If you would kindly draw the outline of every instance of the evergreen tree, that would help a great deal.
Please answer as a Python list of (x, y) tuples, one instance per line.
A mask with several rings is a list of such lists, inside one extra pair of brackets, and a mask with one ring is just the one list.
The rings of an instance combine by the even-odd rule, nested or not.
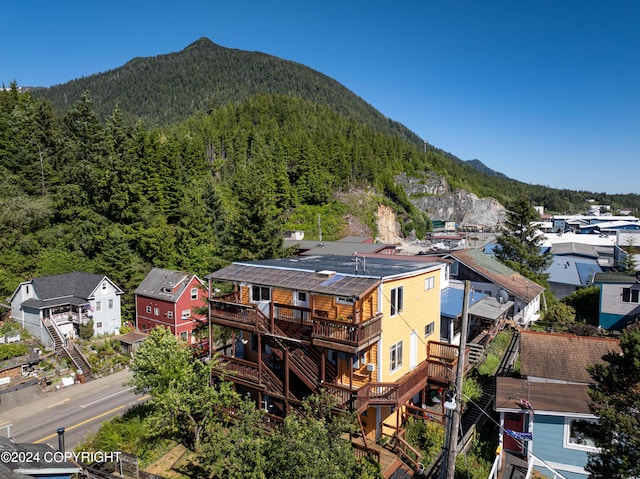
[(541, 253), (540, 247), (543, 241), (542, 236), (538, 234), (536, 229), (532, 222), (539, 220), (539, 214), (532, 206), (530, 200), (524, 196), (519, 196), (508, 208), (502, 232), (497, 238), (498, 245), (495, 249), (495, 255), (497, 259), (513, 269), (527, 276), (532, 276), (526, 273), (542, 274), (552, 262), (552, 256)]
[(594, 365), (589, 368), (593, 382), (590, 386), (591, 410), (599, 419), (599, 423), (591, 435), (600, 449), (599, 453), (590, 453), (586, 468), (592, 479), (622, 479), (640, 476), (640, 327), (632, 326), (624, 331), (620, 338), (621, 354), (612, 353), (607, 356), (606, 363)]

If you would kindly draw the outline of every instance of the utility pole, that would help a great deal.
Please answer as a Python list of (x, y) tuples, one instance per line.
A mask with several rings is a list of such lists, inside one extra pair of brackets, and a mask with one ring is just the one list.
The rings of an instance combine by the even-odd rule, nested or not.
[(461, 325), (460, 339), (454, 396), (455, 403), (455, 407), (451, 412), (451, 422), (447, 429), (448, 439), (448, 447), (445, 458), (446, 470), (445, 479), (454, 479), (455, 473), (455, 466), (458, 441), (458, 431), (460, 423), (462, 386), (464, 372), (465, 354), (466, 345), (468, 330), (468, 308), (470, 288), (470, 281), (466, 280), (464, 288), (463, 307)]

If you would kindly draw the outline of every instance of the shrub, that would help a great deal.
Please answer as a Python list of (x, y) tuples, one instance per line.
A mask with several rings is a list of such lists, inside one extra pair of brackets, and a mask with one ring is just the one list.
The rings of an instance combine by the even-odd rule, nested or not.
[(0, 344), (0, 360), (4, 360), (24, 355), (28, 353), (29, 349), (25, 344), (12, 343), (10, 344)]

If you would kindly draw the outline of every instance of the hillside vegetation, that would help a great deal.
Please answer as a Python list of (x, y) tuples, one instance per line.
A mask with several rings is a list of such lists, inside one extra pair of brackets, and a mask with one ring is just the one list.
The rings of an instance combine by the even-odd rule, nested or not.
[[(232, 260), (268, 258), (283, 255), (281, 236), (285, 229), (304, 229), (309, 239), (316, 235), (316, 217), (322, 215), (325, 240), (335, 239), (344, 234), (347, 215), (352, 215), (375, 232), (375, 210), (379, 203), (393, 208), (405, 232), (413, 231), (420, 239), (430, 228), (430, 218), (418, 211), (394, 178), (401, 173), (418, 176), (430, 171), (445, 176), (451, 186), (507, 203), (521, 193), (549, 209), (562, 212), (579, 210), (587, 196), (616, 207), (640, 206), (637, 195), (610, 196), (533, 186), (492, 174), (486, 174), (434, 147), (427, 147), (403, 126), (390, 121), (333, 80), (300, 65), (261, 54), (224, 49), (203, 38), (180, 53), (133, 60), (122, 68), (41, 91), (21, 92), (15, 83), (0, 93), (0, 295), (9, 296), (21, 281), (31, 277), (80, 270), (106, 274), (130, 294), (151, 266), (181, 269), (204, 275)], [(207, 62), (228, 69), (214, 75)], [(59, 98), (78, 98), (71, 105), (54, 99)], [(353, 200), (360, 191), (367, 195), (366, 201)], [(213, 75), (215, 84), (204, 81)]]

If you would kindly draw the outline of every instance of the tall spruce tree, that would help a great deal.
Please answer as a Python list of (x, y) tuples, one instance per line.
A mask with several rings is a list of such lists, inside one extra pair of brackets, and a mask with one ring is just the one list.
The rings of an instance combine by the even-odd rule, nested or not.
[(589, 369), (593, 381), (590, 387), (589, 394), (591, 401), (590, 409), (600, 420), (593, 437), (596, 445), (601, 450), (597, 453), (590, 453), (586, 469), (594, 479), (618, 479), (640, 477), (640, 327), (632, 326), (623, 332), (620, 339), (621, 354), (609, 354), (605, 363), (593, 365)]
[(495, 255), (497, 259), (513, 269), (529, 277), (533, 273), (538, 276), (551, 264), (552, 257), (546, 254), (542, 254), (540, 249), (543, 239), (531, 222), (539, 220), (540, 216), (526, 196), (520, 196), (510, 204), (506, 213), (506, 217), (501, 234), (497, 238), (497, 246), (495, 250)]

